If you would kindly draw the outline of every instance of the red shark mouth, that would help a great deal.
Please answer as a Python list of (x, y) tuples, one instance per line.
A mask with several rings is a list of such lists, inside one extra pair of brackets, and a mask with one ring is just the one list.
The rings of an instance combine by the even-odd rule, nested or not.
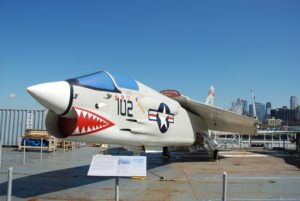
[(58, 118), (58, 127), (64, 137), (73, 136), (80, 136), (95, 133), (108, 128), (114, 126), (115, 124), (100, 115), (85, 109), (78, 107), (73, 107), (73, 108), (76, 112), (77, 118), (73, 119), (61, 117)]

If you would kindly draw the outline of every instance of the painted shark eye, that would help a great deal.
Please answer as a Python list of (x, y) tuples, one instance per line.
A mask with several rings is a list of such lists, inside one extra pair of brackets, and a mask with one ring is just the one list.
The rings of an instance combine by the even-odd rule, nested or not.
[(106, 103), (98, 102), (100, 103), (96, 103), (95, 106), (96, 109), (100, 109), (108, 105)]

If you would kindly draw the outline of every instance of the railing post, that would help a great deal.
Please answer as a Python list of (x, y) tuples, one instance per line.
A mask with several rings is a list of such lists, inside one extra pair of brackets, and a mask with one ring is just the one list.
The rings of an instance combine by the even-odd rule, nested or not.
[(43, 138), (41, 138), (40, 152), (40, 159), (42, 159), (42, 154), (43, 142)]
[(116, 177), (115, 180), (115, 201), (119, 201), (119, 177)]
[(0, 138), (0, 170), (2, 167), (2, 138)]
[(26, 161), (26, 140), (27, 142), (26, 138), (24, 138), (23, 145), (23, 165), (25, 165)]
[(227, 174), (225, 171), (223, 174), (223, 188), (222, 201), (227, 201)]
[(12, 186), (12, 175), (13, 167), (10, 167), (8, 170), (8, 179), (7, 194), (7, 201), (11, 201)]
[(249, 139), (248, 140), (248, 144), (249, 142), (248, 148), (251, 148), (251, 135), (248, 135)]

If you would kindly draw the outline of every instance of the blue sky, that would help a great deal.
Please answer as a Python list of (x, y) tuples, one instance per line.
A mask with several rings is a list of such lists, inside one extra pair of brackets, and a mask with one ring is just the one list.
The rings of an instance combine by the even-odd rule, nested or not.
[(224, 108), (229, 108), (232, 101), (239, 97), (250, 99), (250, 91), (253, 87), (258, 102), (271, 101), (274, 108), (289, 104), (289, 96), (294, 95), (300, 98), (299, 82), (300, 66), (300, 1), (264, 0), (208, 1), (194, 0), (182, 1), (130, 0), (108, 1), (96, 0), (92, 1), (60, 0), (42, 0), (11, 1), (0, 0), (0, 108), (41, 108), (37, 102), (27, 94), (25, 89), (31, 85), (45, 82), (61, 80), (101, 70), (117, 72), (136, 79), (157, 90), (173, 88), (196, 100), (205, 101), (210, 85), (214, 85), (216, 90), (215, 105)]

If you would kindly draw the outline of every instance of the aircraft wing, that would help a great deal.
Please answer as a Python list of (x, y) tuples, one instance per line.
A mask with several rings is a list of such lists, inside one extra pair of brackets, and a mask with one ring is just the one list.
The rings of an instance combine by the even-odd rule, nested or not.
[(188, 111), (197, 115), (201, 117), (206, 123), (208, 127), (208, 130), (215, 130), (219, 131), (236, 133), (243, 134), (255, 134), (257, 130), (257, 125), (258, 121), (256, 119), (241, 115), (234, 113), (212, 106), (192, 100), (187, 97), (183, 96), (179, 96), (177, 97), (173, 97), (173, 99), (177, 100), (181, 105), (184, 108)]

